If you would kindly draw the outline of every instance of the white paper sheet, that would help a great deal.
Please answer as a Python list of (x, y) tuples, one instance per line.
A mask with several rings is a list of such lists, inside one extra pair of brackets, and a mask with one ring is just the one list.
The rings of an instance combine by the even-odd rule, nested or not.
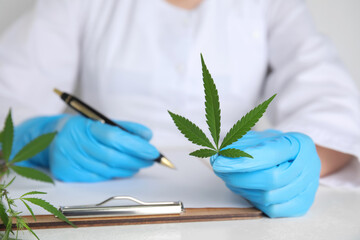
[[(185, 208), (226, 207), (237, 207), (242, 208), (251, 206), (246, 200), (228, 190), (223, 181), (216, 176), (209, 167), (204, 164), (201, 160), (188, 156), (189, 151), (181, 150), (163, 152), (176, 165), (176, 170), (169, 169), (159, 164), (155, 164), (151, 167), (143, 170), (132, 178), (124, 179), (116, 179), (104, 182), (96, 183), (65, 183), (56, 181), (55, 185), (34, 181), (18, 176), (9, 189), (10, 194), (13, 198), (18, 197), (27, 192), (32, 190), (47, 192), (47, 195), (39, 195), (37, 196), (48, 201), (56, 207), (63, 206), (95, 204), (113, 196), (131, 196), (146, 202), (171, 201), (182, 201)], [(22, 215), (29, 215), (29, 212), (21, 202), (17, 202), (18, 209), (22, 212)], [(44, 210), (35, 206), (33, 209), (35, 214), (49, 214)]]

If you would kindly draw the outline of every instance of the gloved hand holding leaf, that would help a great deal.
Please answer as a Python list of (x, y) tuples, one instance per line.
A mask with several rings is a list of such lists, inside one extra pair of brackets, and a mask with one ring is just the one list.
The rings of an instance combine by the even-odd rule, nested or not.
[(238, 121), (234, 125), (226, 135), (219, 147), (220, 129), (220, 105), (217, 89), (201, 55), (205, 96), (205, 103), (206, 119), (214, 144), (210, 141), (202, 130), (189, 120), (179, 115), (169, 112), (177, 127), (185, 137), (195, 144), (205, 147), (189, 154), (201, 158), (209, 157), (215, 174), (223, 180), (228, 188), (247, 199), (255, 206), (271, 217), (285, 217), (304, 215), (312, 204), (319, 184), (320, 168), (320, 161), (316, 151), (315, 145), (309, 137), (300, 133), (284, 133), (274, 130), (270, 130), (262, 132), (249, 131), (263, 115), (271, 101), (275, 98), (276, 94), (257, 106)]

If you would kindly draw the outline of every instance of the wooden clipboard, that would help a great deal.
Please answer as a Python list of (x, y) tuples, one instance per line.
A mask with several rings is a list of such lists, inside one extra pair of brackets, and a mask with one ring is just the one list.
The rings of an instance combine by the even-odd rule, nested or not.
[[(145, 202), (130, 196), (114, 196), (103, 201), (97, 204), (60, 207), (59, 210), (73, 222), (76, 226), (81, 227), (101, 226), (122, 225), (148, 224), (171, 223), (188, 222), (211, 221), (234, 220), (243, 219), (262, 218), (262, 212), (254, 208), (184, 208), (183, 202)], [(35, 221), (32, 216), (23, 216), (31, 228), (38, 229), (71, 227), (71, 226), (52, 215), (38, 215)], [(107, 203), (112, 202), (125, 201), (132, 201), (132, 204), (106, 206)], [(5, 226), (1, 224), (0, 229), (4, 230)], [(15, 228), (16, 222), (13, 222)]]
[[(204, 163), (191, 159), (185, 158), (177, 162), (178, 171), (172, 172), (159, 166), (155, 166), (139, 175), (135, 183), (130, 179), (115, 180), (104, 183), (98, 183), (93, 185), (73, 184), (66, 185), (60, 182), (57, 184), (58, 188), (51, 186), (51, 188), (44, 183), (36, 183), (36, 189), (34, 183), (26, 179), (19, 178), (12, 186), (11, 192), (16, 196), (20, 195), (25, 191), (22, 189), (31, 189), (48, 193), (46, 200), (56, 206), (67, 205), (88, 206), (90, 205), (80, 205), (87, 202), (95, 202), (103, 200), (97, 196), (107, 196), (112, 193), (118, 193), (112, 189), (121, 189), (121, 192), (147, 200), (152, 199), (157, 202), (167, 199), (172, 199), (181, 200), (185, 205), (182, 212), (174, 214), (170, 213), (164, 214), (160, 213), (143, 215), (129, 216), (96, 216), (76, 218), (69, 218), (77, 227), (148, 224), (173, 223), (190, 222), (235, 220), (260, 218), (264, 216), (260, 210), (251, 207), (247, 204), (244, 208), (236, 207), (242, 205), (242, 199), (224, 187), (223, 182), (209, 172), (208, 168), (204, 167)], [(42, 211), (41, 213), (36, 213), (36, 221), (30, 216), (24, 216), (30, 227), (35, 229), (58, 228), (67, 228), (71, 226), (51, 215), (43, 215), (47, 212)], [(202, 201), (203, 198), (211, 199), (212, 203), (208, 205), (205, 203), (202, 205), (193, 203), (193, 200)], [(167, 153), (172, 159), (181, 158), (176, 151)], [(234, 204), (227, 202), (223, 207), (221, 203), (225, 199), (233, 199)], [(66, 198), (62, 199), (57, 196), (71, 196), (70, 201)], [(0, 229), (4, 229), (4, 226), (0, 224)], [(145, 186), (144, 190), (138, 186)], [(156, 186), (150, 190), (149, 186)], [(167, 198), (158, 196), (162, 194)], [(96, 198), (90, 200), (89, 196)], [(188, 202), (192, 203), (187, 207)], [(25, 207), (22, 206), (25, 212)]]
[[(126, 225), (149, 224), (174, 223), (191, 222), (214, 221), (236, 220), (247, 219), (255, 219), (262, 218), (263, 216), (262, 212), (254, 208), (187, 208), (183, 213), (179, 214), (150, 215), (142, 216), (133, 216), (109, 217), (75, 218), (70, 220), (78, 227), (90, 227), (103, 226)], [(29, 226), (34, 229), (63, 228), (71, 228), (71, 226), (55, 217), (51, 215), (40, 215), (36, 217), (36, 221), (30, 216), (24, 216)], [(4, 230), (5, 226), (1, 223), (0, 230)]]

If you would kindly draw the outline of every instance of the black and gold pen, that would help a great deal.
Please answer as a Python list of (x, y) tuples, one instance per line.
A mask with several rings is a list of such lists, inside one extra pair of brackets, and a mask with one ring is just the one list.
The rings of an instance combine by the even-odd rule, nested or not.
[[(64, 92), (62, 92), (55, 88), (54, 92), (60, 96), (62, 100), (64, 100), (70, 107), (78, 112), (84, 116), (91, 119), (95, 120), (114, 126), (118, 127), (123, 130), (130, 133), (130, 132), (105, 116), (82, 101), (74, 96)], [(160, 155), (155, 161), (167, 167), (172, 168), (174, 169), (175, 167), (165, 156), (160, 153)]]

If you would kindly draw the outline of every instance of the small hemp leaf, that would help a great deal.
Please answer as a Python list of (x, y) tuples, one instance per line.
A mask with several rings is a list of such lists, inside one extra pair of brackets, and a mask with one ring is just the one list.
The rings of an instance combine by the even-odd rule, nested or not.
[(206, 121), (208, 125), (209, 130), (217, 148), (218, 148), (218, 143), (220, 136), (220, 130), (221, 122), (220, 124), (221, 114), (220, 105), (218, 93), (216, 86), (208, 70), (201, 53), (201, 58), (203, 77), (203, 81), (205, 96), (205, 103)]
[(77, 228), (76, 227), (71, 221), (70, 221), (56, 208), (48, 202), (42, 199), (36, 198), (22, 198), (22, 199), (40, 207), (54, 215), (60, 219), (64, 221), (73, 227)]
[(254, 157), (249, 154), (245, 152), (238, 149), (232, 148), (228, 148), (230, 149), (224, 149), (220, 151), (219, 152), (220, 155), (231, 158), (244, 157), (252, 158)]
[(2, 201), (0, 203), (0, 215), (2, 223), (6, 226), (7, 226), (9, 219), (8, 214), (7, 216), (6, 210)]
[(36, 138), (23, 147), (15, 156), (12, 160), (11, 163), (12, 164), (26, 160), (34, 156), (40, 152), (46, 149), (46, 148), (52, 141), (57, 133), (53, 131), (53, 133), (44, 134)]
[(200, 149), (190, 153), (191, 156), (193, 156), (201, 158), (205, 158), (210, 157), (216, 154), (217, 152), (216, 150), (210, 149)]
[(30, 191), (32, 192), (28, 192), (24, 194), (19, 198), (23, 203), (29, 211), (31, 214), (34, 220), (36, 221), (36, 218), (31, 208), (23, 199), (24, 196), (32, 195), (41, 194), (46, 194), (45, 192), (35, 191)]
[(32, 216), (35, 221), (36, 221), (36, 218), (31, 208), (24, 200), (20, 198), (20, 199), (26, 207)]
[(208, 147), (212, 149), (215, 149), (208, 138), (206, 136), (204, 132), (197, 126), (189, 120), (181, 116), (168, 111), (178, 129), (179, 129), (187, 139), (195, 144), (202, 146)]
[(12, 184), (16, 177), (13, 177), (12, 180), (3, 187), (5, 190), (7, 188)]
[(39, 238), (27, 224), (23, 218), (19, 217), (18, 219), (17, 217), (17, 224), (19, 227), (19, 229), (23, 229), (24, 228), (31, 232), (38, 240), (40, 240)]
[(265, 112), (271, 101), (275, 98), (276, 94), (271, 97), (267, 100), (260, 104), (249, 112), (238, 121), (234, 125), (226, 135), (219, 147), (220, 132), (221, 124), (221, 112), (218, 91), (201, 53), (201, 58), (203, 81), (205, 97), (205, 115), (207, 124), (213, 140), (215, 144), (215, 147), (210, 141), (201, 129), (189, 120), (184, 117), (168, 111), (175, 124), (180, 131), (188, 140), (197, 145), (201, 146), (208, 147), (191, 152), (190, 155), (202, 158), (210, 157), (216, 154), (231, 158), (246, 157), (253, 158), (251, 155), (239, 149), (231, 148), (223, 149), (226, 147), (240, 139), (255, 125)]
[(54, 182), (51, 177), (40, 171), (32, 168), (10, 165), (9, 168), (11, 169), (18, 174), (22, 176), (27, 178), (44, 182), (53, 183), (54, 185)]
[[(28, 178), (45, 182), (54, 183), (51, 177), (40, 171), (32, 168), (18, 166), (14, 165), (19, 162), (24, 161), (34, 156), (45, 149), (51, 143), (55, 136), (56, 132), (45, 134), (38, 137), (33, 140), (20, 150), (11, 161), (10, 159), (14, 138), (14, 127), (11, 114), (11, 109), (10, 109), (5, 122), (3, 131), (0, 134), (0, 141), (2, 149), (0, 152), (1, 158), (5, 159), (5, 164), (0, 167), (0, 177), (6, 174), (9, 175), (9, 169), (22, 176)], [(10, 239), (10, 233), (14, 234), (13, 227), (13, 220), (16, 221), (16, 240), (18, 231), (25, 228), (29, 231), (38, 239), (38, 237), (19, 214), (21, 213), (12, 208), (16, 206), (14, 200), (8, 197), (6, 188), (13, 183), (15, 177), (7, 184), (0, 184), (0, 215), (1, 221), (6, 228), (5, 233), (1, 235), (4, 239)], [(36, 191), (32, 191), (22, 195), (19, 199), (24, 204), (31, 214), (34, 219), (36, 219), (32, 209), (27, 202), (40, 206), (46, 210), (72, 226), (76, 227), (73, 223), (68, 220), (62, 213), (49, 203), (44, 200), (36, 198), (24, 198), (27, 196), (37, 194), (45, 194), (47, 193)], [(5, 207), (3, 200), (9, 208)]]
[(238, 121), (234, 124), (234, 125), (226, 135), (220, 147), (221, 149), (229, 145), (242, 138), (258, 121), (263, 115), (271, 101), (275, 98), (276, 94), (275, 94), (267, 100), (260, 104), (249, 112)]
[(35, 169), (31, 168), (16, 166), (14, 164), (19, 162), (24, 161), (34, 156), (45, 149), (52, 141), (57, 133), (55, 132), (41, 135), (30, 142), (21, 149), (10, 162), (9, 158), (11, 154), (12, 142), (13, 142), (14, 128), (11, 115), (11, 109), (6, 120), (2, 138), (3, 142), (3, 156), (7, 163), (7, 167), (15, 172), (20, 175), (24, 177), (36, 180), (50, 183), (54, 183), (51, 177), (40, 171)]
[(8, 162), (11, 154), (13, 141), (14, 133), (14, 128), (11, 114), (11, 110), (9, 110), (5, 123), (4, 128), (2, 134), (2, 151), (3, 157), (6, 162)]

